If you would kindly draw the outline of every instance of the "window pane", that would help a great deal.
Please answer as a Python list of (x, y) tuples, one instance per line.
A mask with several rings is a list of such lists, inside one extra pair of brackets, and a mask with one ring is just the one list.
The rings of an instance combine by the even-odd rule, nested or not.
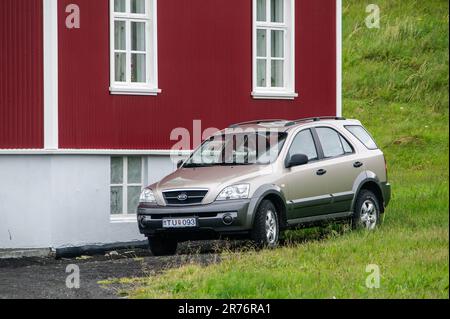
[(110, 204), (111, 214), (122, 214), (123, 212), (123, 188), (121, 187), (111, 187), (111, 200)]
[(340, 136), (342, 144), (344, 148), (344, 150), (346, 154), (350, 154), (353, 153), (353, 149), (349, 143), (341, 136)]
[(317, 128), (316, 130), (323, 148), (324, 156), (328, 158), (333, 157), (344, 155), (344, 151), (341, 143), (339, 134), (332, 129), (326, 128)]
[(129, 157), (128, 160), (128, 183), (139, 184), (143, 183), (142, 182), (142, 158), (140, 157)]
[(127, 212), (129, 214), (136, 214), (137, 212), (137, 208), (139, 204), (139, 200), (141, 191), (141, 187), (128, 187), (128, 192), (127, 197), (128, 195)]
[(378, 147), (373, 139), (370, 135), (365, 129), (364, 127), (355, 125), (357, 126), (346, 126), (347, 131), (348, 130), (359, 140), (369, 149), (374, 150), (374, 149), (378, 149)]
[(112, 157), (111, 160), (111, 184), (122, 184), (123, 182), (123, 158), (121, 157)]
[(145, 13), (145, 0), (131, 0), (131, 13)]
[(265, 21), (267, 20), (266, 13), (266, 0), (257, 0), (257, 21)]
[(284, 61), (280, 60), (272, 60), (271, 71), (272, 75), (271, 82), (272, 87), (284, 87)]
[(267, 55), (267, 48), (266, 34), (267, 34), (266, 30), (260, 29), (258, 29), (257, 32), (257, 56), (260, 57), (266, 57)]
[(284, 31), (278, 30), (272, 30), (271, 33), (271, 51), (272, 57), (277, 57), (281, 58), (284, 57)]
[(271, 0), (271, 22), (284, 22), (284, 0)]
[(257, 86), (260, 87), (266, 87), (266, 69), (267, 63), (265, 59), (258, 59), (257, 62)]
[(145, 0), (131, 0), (131, 13), (145, 14)]
[(126, 54), (124, 53), (115, 53), (115, 81), (118, 82), (125, 82), (126, 80)]
[(146, 81), (146, 55), (144, 54), (132, 54), (131, 57), (131, 80), (132, 82), (145, 83)]
[(126, 50), (126, 25), (125, 21), (116, 21), (114, 22), (115, 28), (115, 49), (118, 50)]
[(125, 0), (115, 0), (114, 3), (114, 11), (117, 12), (126, 12), (126, 5)]
[(145, 51), (146, 49), (145, 34), (145, 23), (141, 22), (131, 22), (131, 50), (134, 51)]
[(297, 155), (298, 154), (302, 154), (307, 155), (309, 160), (314, 160), (318, 159), (318, 156), (314, 141), (310, 130), (306, 130), (299, 133), (295, 138), (293, 142), (289, 151), (289, 156)]

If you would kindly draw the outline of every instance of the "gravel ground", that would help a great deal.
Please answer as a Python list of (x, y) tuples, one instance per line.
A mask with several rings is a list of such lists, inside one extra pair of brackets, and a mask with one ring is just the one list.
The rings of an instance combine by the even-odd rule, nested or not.
[[(182, 244), (177, 255), (172, 257), (154, 257), (148, 250), (142, 249), (110, 252), (103, 256), (85, 256), (73, 259), (30, 258), (18, 259), (0, 260), (0, 299), (97, 299), (106, 299), (119, 298), (118, 291), (119, 287), (112, 285), (99, 285), (98, 281), (111, 279), (149, 276), (167, 269), (181, 266), (190, 263), (197, 263), (205, 265), (218, 262), (219, 258), (217, 247), (230, 247), (229, 245), (221, 246), (214, 242), (209, 242), (200, 244)], [(67, 289), (66, 284), (66, 279), (69, 274), (66, 271), (66, 266), (76, 264), (80, 270), (80, 289)]]

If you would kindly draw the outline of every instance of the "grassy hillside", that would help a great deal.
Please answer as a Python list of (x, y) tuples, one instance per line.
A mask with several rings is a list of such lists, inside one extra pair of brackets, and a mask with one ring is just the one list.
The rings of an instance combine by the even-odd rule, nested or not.
[[(389, 163), (390, 179), (393, 185), (393, 199), (385, 217), (384, 225), (375, 233), (338, 231), (333, 228), (292, 232), (288, 234), (292, 244), (273, 251), (224, 253), (222, 263), (204, 268), (194, 265), (168, 271), (161, 275), (143, 280), (141, 288), (131, 292), (131, 297), (140, 298), (341, 298), (448, 298), (449, 278), (449, 236), (448, 183), (449, 179), (448, 82), (448, 1), (430, 1), (378, 0), (382, 17), (380, 29), (367, 29), (364, 22), (366, 5), (372, 2), (343, 0), (344, 26), (344, 112), (346, 117), (358, 118), (369, 128), (386, 154)], [(381, 270), (381, 286), (378, 290), (365, 288), (367, 264), (378, 264)]]

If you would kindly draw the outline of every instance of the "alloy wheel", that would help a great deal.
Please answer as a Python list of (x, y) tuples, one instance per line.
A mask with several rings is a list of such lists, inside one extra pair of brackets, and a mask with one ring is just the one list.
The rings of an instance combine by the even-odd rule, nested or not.
[(276, 218), (275, 214), (272, 210), (268, 210), (270, 211), (267, 211), (265, 227), (266, 231), (267, 242), (270, 246), (276, 243), (278, 234), (278, 227)]
[(376, 227), (378, 219), (378, 213), (376, 204), (371, 200), (366, 200), (363, 204), (361, 208), (360, 215), (360, 221), (362, 225), (363, 226), (368, 230), (372, 230)]

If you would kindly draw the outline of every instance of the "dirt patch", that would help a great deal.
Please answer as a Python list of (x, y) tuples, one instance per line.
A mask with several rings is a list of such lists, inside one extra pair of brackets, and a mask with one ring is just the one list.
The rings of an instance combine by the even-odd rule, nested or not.
[(408, 145), (420, 145), (424, 144), (424, 140), (421, 137), (417, 136), (405, 136), (397, 139), (392, 143), (395, 145), (401, 145), (399, 146)]
[[(123, 278), (136, 278), (145, 277), (169, 269), (192, 263), (206, 265), (219, 262), (218, 247), (228, 248), (228, 244), (223, 246), (213, 242), (204, 242), (202, 243), (189, 243), (181, 245), (177, 255), (172, 257), (155, 257), (147, 250), (143, 249), (131, 251), (117, 251), (98, 256), (84, 256), (72, 259), (31, 258), (4, 260), (0, 260), (0, 299), (106, 299), (119, 298), (120, 287), (113, 285), (100, 285), (98, 282)], [(69, 274), (65, 272), (68, 265), (78, 265), (80, 272), (80, 289), (69, 289), (66, 285), (66, 279)]]

